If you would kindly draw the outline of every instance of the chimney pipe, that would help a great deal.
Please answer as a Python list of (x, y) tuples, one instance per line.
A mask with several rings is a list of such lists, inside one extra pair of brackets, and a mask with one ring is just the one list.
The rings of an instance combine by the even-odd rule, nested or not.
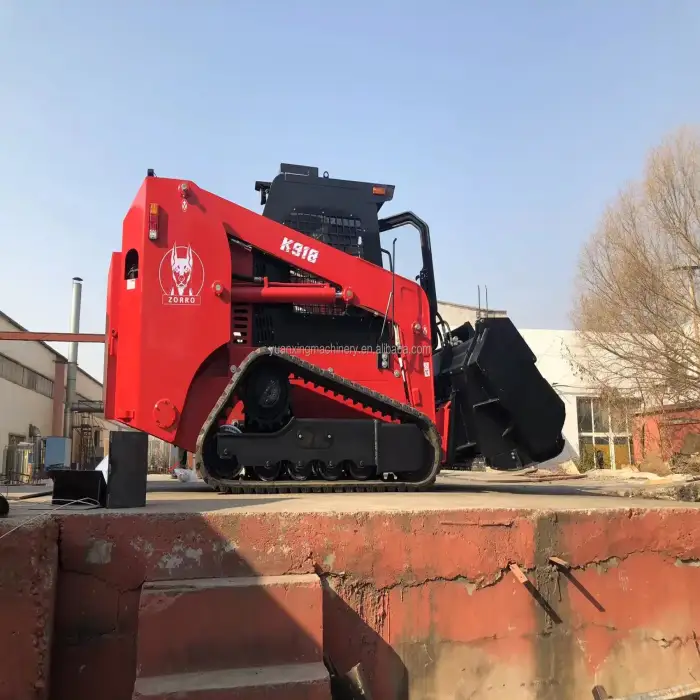
[[(64, 437), (71, 438), (73, 427), (72, 422), (73, 415), (72, 410), (76, 397), (76, 388), (78, 353), (78, 342), (72, 341), (69, 346), (69, 355), (67, 369), (66, 392), (64, 414)], [(75, 334), (79, 334), (80, 322), (81, 299), (82, 287), (82, 279), (78, 277), (73, 277), (72, 300), (72, 304), (70, 322), (70, 333)]]

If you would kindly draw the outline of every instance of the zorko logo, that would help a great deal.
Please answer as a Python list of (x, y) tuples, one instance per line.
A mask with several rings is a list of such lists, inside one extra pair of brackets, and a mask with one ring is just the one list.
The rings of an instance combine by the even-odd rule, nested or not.
[(316, 263), (319, 253), (318, 249), (311, 248), (293, 240), (285, 237), (281, 243), (280, 250), (289, 253), (294, 256), (306, 260), (311, 263)]

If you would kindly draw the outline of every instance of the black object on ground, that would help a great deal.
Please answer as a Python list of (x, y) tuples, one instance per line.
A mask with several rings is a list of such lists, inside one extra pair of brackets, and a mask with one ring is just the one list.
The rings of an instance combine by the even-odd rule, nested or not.
[(122, 431), (110, 432), (108, 477), (107, 486), (107, 508), (129, 508), (144, 507), (146, 503), (148, 451), (148, 435), (142, 432)]
[(68, 505), (74, 503), (78, 505), (92, 505), (105, 507), (107, 499), (107, 485), (102, 472), (94, 471), (70, 470), (66, 469), (53, 472), (52, 476), (54, 484), (52, 499), (52, 505)]

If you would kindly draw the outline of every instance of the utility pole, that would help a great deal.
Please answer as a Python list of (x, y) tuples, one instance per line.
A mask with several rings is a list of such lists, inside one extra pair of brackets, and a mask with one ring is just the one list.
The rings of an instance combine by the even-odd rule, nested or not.
[[(65, 397), (64, 420), (64, 437), (71, 438), (73, 429), (72, 420), (73, 416), (72, 411), (76, 396), (76, 389), (78, 354), (78, 344), (75, 339), (71, 341), (69, 348), (69, 360), (67, 370), (66, 392)], [(73, 280), (73, 288), (72, 303), (70, 321), (70, 334), (79, 334), (82, 288), (82, 279), (76, 276)]]

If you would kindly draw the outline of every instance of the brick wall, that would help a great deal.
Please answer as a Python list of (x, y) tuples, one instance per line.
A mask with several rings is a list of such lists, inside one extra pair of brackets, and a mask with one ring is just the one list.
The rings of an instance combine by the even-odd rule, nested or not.
[(688, 433), (700, 433), (700, 407), (686, 406), (677, 408), (669, 407), (662, 412), (654, 413), (647, 413), (636, 416), (634, 423), (634, 450), (635, 460), (640, 460), (647, 456), (659, 456), (666, 461), (674, 454), (679, 452)]

